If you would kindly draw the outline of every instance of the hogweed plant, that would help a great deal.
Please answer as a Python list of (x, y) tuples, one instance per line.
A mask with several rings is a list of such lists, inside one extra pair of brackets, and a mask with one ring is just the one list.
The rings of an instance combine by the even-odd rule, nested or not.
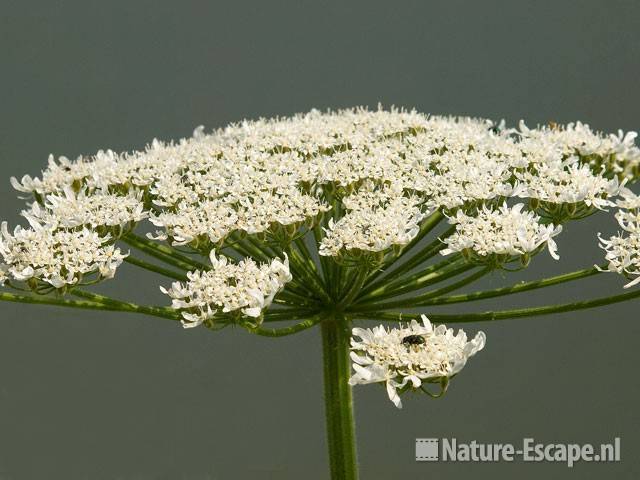
[[(634, 144), (635, 133), (600, 134), (581, 123), (512, 128), (483, 119), (428, 116), (413, 111), (356, 109), (333, 112), (314, 111), (293, 117), (241, 122), (207, 134), (198, 126), (192, 138), (166, 143), (155, 140), (142, 152), (118, 154), (107, 150), (75, 160), (52, 158), (40, 177), (11, 178), (12, 185), (29, 199), (22, 215), (28, 224), (11, 230), (4, 221), (0, 240), (2, 300), (144, 314), (174, 320), (186, 328), (199, 326), (214, 330), (234, 325), (259, 336), (282, 337), (318, 326), (322, 336), (328, 445), (332, 479), (355, 479), (357, 472), (351, 385), (381, 383), (395, 406), (401, 408), (401, 397), (411, 392), (440, 397), (470, 358), (485, 346), (485, 335), (479, 331), (472, 339), (441, 324), (505, 319), (572, 311), (639, 298), (639, 288), (612, 296), (555, 305), (460, 314), (453, 305), (544, 288), (613, 271), (625, 277), (627, 289), (640, 282), (640, 198), (628, 188), (640, 175), (640, 151)], [(510, 286), (467, 293), (454, 293), (490, 273), (524, 270), (535, 255), (545, 252), (558, 260), (556, 239), (565, 223), (614, 209), (621, 231), (612, 237), (592, 236), (605, 251), (603, 265)], [(171, 305), (142, 305), (98, 294), (90, 287), (114, 276), (123, 261), (175, 281), (152, 279), (170, 299)], [(396, 327), (352, 328), (353, 321), (396, 322)], [(452, 313), (430, 314), (429, 307), (452, 305)]]

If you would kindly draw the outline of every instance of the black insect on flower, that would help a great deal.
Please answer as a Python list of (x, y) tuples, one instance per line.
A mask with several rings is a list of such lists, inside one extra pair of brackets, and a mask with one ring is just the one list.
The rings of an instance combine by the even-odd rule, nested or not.
[(425, 338), (421, 335), (409, 335), (405, 337), (402, 340), (403, 345), (410, 347), (416, 345), (423, 345), (426, 343)]

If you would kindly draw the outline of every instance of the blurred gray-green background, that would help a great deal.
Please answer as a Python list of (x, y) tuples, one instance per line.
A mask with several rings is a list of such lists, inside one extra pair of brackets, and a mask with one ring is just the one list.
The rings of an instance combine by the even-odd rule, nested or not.
[[(166, 139), (188, 136), (199, 123), (211, 128), (245, 118), (288, 114), (318, 108), (384, 104), (415, 107), (422, 111), (504, 118), (512, 124), (524, 117), (529, 123), (581, 120), (606, 131), (639, 129), (640, 3), (633, 1), (536, 1), (435, 2), (423, 1), (273, 2), (63, 1), (29, 2), (2, 0), (0, 12), (0, 217), (15, 225), (22, 204), (8, 182), (10, 175), (39, 174), (50, 152), (71, 157), (103, 148), (136, 150), (155, 137)], [(281, 339), (256, 338), (243, 331), (184, 330), (169, 321), (133, 316), (0, 304), (0, 479), (327, 479), (324, 431), (319, 336), (316, 330)], [(362, 479), (483, 478), (638, 478), (639, 470), (638, 302), (578, 313), (465, 326), (470, 331), (486, 330), (489, 344), (455, 381), (443, 401), (411, 396), (398, 412), (378, 387), (355, 389)], [(414, 438), (446, 436), (468, 441), (517, 442), (525, 436), (548, 442), (605, 442), (622, 437), (622, 462), (615, 464), (579, 464), (571, 470), (561, 464), (438, 464), (414, 462)], [(560, 263), (542, 254), (520, 278), (537, 278), (602, 262), (595, 235), (617, 229), (610, 216), (602, 215), (571, 225), (559, 239)], [(477, 305), (479, 310), (560, 301), (622, 291), (623, 279), (604, 275), (583, 283)], [(139, 275), (126, 265), (116, 280), (103, 287), (114, 296), (164, 303), (156, 277)], [(482, 286), (502, 285), (510, 280), (494, 274)]]

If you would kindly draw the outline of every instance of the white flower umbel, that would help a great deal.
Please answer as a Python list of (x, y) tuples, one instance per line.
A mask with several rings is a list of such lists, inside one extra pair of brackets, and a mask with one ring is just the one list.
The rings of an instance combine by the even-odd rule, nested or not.
[(484, 348), (487, 336), (482, 332), (478, 332), (472, 340), (468, 341), (465, 332), (460, 329), (457, 334), (442, 324), (434, 328), (426, 316), (422, 315), (422, 325), (414, 320), (407, 326), (388, 329), (383, 326), (378, 326), (371, 329), (353, 328), (351, 346), (354, 373), (349, 380), (350, 385), (377, 383), (385, 383), (389, 399), (400, 409), (402, 404), (398, 390), (403, 391), (408, 388), (419, 389), (423, 383), (440, 379), (453, 377), (464, 367), (468, 359)]
[(109, 151), (105, 156), (103, 151), (99, 151), (95, 158), (95, 162), (89, 162), (80, 157), (74, 162), (63, 156), (56, 161), (54, 155), (49, 155), (48, 162), (48, 168), (43, 171), (42, 178), (33, 178), (28, 175), (23, 176), (20, 181), (13, 177), (11, 179), (11, 184), (16, 190), (27, 193), (34, 193), (42, 195), (62, 190), (66, 187), (70, 187), (81, 184), (91, 173), (92, 169), (108, 168), (115, 164), (115, 154)]
[(603, 239), (601, 234), (597, 234), (600, 241), (599, 246), (606, 251), (605, 259), (608, 261), (608, 266), (607, 271), (618, 273), (632, 280), (623, 287), (629, 288), (640, 283), (640, 206), (638, 202), (638, 197), (627, 191), (624, 195), (624, 199), (618, 203), (622, 206), (629, 207), (629, 210), (622, 209), (617, 212), (615, 216), (623, 232), (611, 237), (607, 240)]
[(619, 194), (620, 185), (617, 178), (609, 179), (594, 173), (589, 166), (575, 162), (563, 163), (538, 164), (534, 170), (516, 173), (517, 178), (521, 181), (518, 196), (531, 198), (557, 205), (570, 204), (576, 210), (582, 210), (582, 204), (589, 208), (602, 209), (616, 204), (609, 199)]
[[(640, 198), (628, 189), (640, 176), (640, 150), (635, 144), (636, 133), (601, 134), (580, 123), (513, 129), (503, 123), (477, 118), (434, 116), (399, 108), (303, 112), (289, 117), (243, 121), (209, 132), (198, 126), (191, 137), (169, 142), (154, 140), (141, 151), (120, 153), (105, 150), (73, 160), (50, 157), (48, 167), (37, 177), (12, 178), (11, 183), (29, 202), (23, 214), (32, 228), (18, 227), (11, 235), (4, 223), (0, 240), (0, 300), (153, 315), (190, 327), (202, 324), (213, 329), (235, 324), (257, 335), (281, 338), (319, 325), (322, 335), (328, 440), (333, 472), (342, 478), (357, 478), (350, 390), (344, 383), (382, 383), (398, 408), (403, 392), (419, 389), (432, 396), (440, 396), (468, 359), (485, 345), (482, 331), (472, 340), (441, 325), (434, 329), (427, 319), (397, 328), (354, 329), (350, 336), (351, 320), (397, 321), (417, 308), (453, 305), (454, 311), (440, 316), (450, 322), (523, 317), (595, 307), (640, 297), (640, 291), (569, 303), (483, 312), (456, 313), (456, 304), (546, 287), (593, 276), (592, 268), (490, 290), (459, 292), (483, 276), (526, 267), (532, 257), (545, 247), (558, 260), (555, 239), (564, 224), (616, 206), (621, 233), (601, 242), (609, 264), (604, 268), (628, 277), (628, 287), (640, 282)], [(118, 241), (146, 255), (126, 257), (128, 264), (178, 282), (161, 290), (171, 298), (172, 306), (143, 305), (98, 294), (84, 288), (112, 275), (125, 257), (114, 245)]]
[(117, 268), (127, 256), (112, 244), (109, 236), (101, 236), (96, 232), (86, 228), (68, 231), (64, 230), (53, 230), (34, 223), (31, 228), (16, 227), (13, 234), (8, 231), (7, 222), (1, 224), (0, 255), (8, 273), (14, 279), (21, 282), (28, 282), (35, 290), (40, 288), (39, 281), (58, 289), (82, 282), (84, 277), (96, 275), (106, 279), (113, 277)]
[(445, 239), (448, 248), (441, 250), (441, 255), (448, 255), (454, 252), (461, 252), (474, 261), (481, 263), (490, 263), (499, 266), (517, 256), (525, 260), (542, 246), (546, 244), (550, 254), (554, 259), (558, 259), (557, 246), (553, 238), (561, 232), (561, 226), (539, 224), (540, 217), (529, 211), (524, 210), (524, 204), (520, 204), (510, 207), (505, 203), (497, 211), (484, 205), (475, 215), (469, 215), (460, 210), (454, 216), (450, 218), (449, 222), (456, 225), (456, 232)]
[(43, 171), (41, 178), (25, 175), (20, 181), (12, 177), (11, 182), (16, 190), (41, 196), (51, 193), (60, 192), (69, 187), (77, 191), (83, 188), (96, 189), (106, 189), (116, 186), (125, 189), (133, 187), (146, 187), (160, 178), (166, 178), (191, 159), (193, 148), (192, 144), (182, 141), (177, 145), (163, 143), (155, 140), (144, 151), (131, 154), (118, 154), (110, 150), (97, 152), (94, 156), (80, 157), (73, 161), (63, 156), (56, 161), (53, 155), (49, 156), (47, 169)]
[(174, 282), (169, 290), (161, 287), (161, 291), (172, 298), (172, 307), (181, 311), (184, 327), (194, 327), (206, 322), (214, 322), (217, 314), (236, 314), (253, 319), (259, 318), (263, 310), (269, 306), (275, 296), (292, 278), (289, 268), (288, 258), (281, 260), (277, 258), (266, 264), (259, 265), (249, 258), (235, 264), (223, 256), (217, 257), (213, 250), (210, 255), (212, 266), (210, 270), (189, 272), (187, 283)]
[(157, 240), (169, 240), (172, 245), (177, 246), (191, 244), (195, 247), (204, 242), (216, 244), (228, 236), (230, 232), (234, 230), (238, 222), (238, 216), (236, 210), (230, 205), (222, 201), (203, 201), (198, 204), (181, 203), (174, 209), (151, 215), (150, 220), (155, 226), (165, 228), (148, 237)]
[(132, 191), (125, 195), (116, 195), (103, 190), (87, 193), (86, 189), (78, 193), (74, 192), (70, 187), (65, 187), (63, 192), (59, 194), (50, 194), (45, 197), (44, 205), (34, 202), (29, 210), (22, 211), (22, 215), (32, 223), (37, 222), (49, 228), (72, 228), (83, 226), (94, 228), (103, 227), (117, 227), (121, 229), (130, 228), (148, 215), (144, 207), (141, 191)]
[(313, 219), (321, 212), (326, 212), (330, 208), (323, 204), (316, 198), (303, 194), (296, 188), (289, 187), (285, 188), (280, 188), (275, 191), (262, 191), (256, 192), (239, 201), (239, 213), (240, 221), (239, 228), (250, 234), (260, 233), (268, 231), (273, 224), (285, 226), (303, 222), (308, 219)]
[(165, 231), (159, 231), (151, 238), (164, 240), (170, 239), (172, 244), (177, 246), (190, 244), (196, 248), (207, 241), (215, 247), (221, 244), (232, 231), (243, 231), (249, 234), (265, 233), (275, 233), (274, 225), (286, 226), (304, 222), (315, 218), (319, 213), (329, 210), (317, 198), (303, 194), (297, 189), (289, 187), (278, 191), (262, 190), (246, 192), (240, 197), (230, 195), (194, 203), (183, 201), (175, 208), (150, 217), (150, 222), (159, 227), (164, 227)]
[(617, 199), (616, 205), (622, 209), (635, 210), (640, 210), (640, 196), (635, 194), (629, 188), (622, 187), (620, 190), (620, 195), (622, 198)]
[[(191, 138), (166, 143), (155, 140), (143, 151), (119, 154), (108, 150), (72, 161), (66, 158), (51, 158), (41, 177), (12, 179), (15, 189), (33, 194), (37, 202), (27, 214), (39, 222), (70, 228), (82, 225), (94, 227), (119, 225), (146, 217), (159, 229), (152, 238), (169, 241), (174, 246), (188, 245), (206, 254), (247, 233), (287, 242), (298, 228), (316, 226), (324, 213), (343, 199), (345, 207), (331, 214), (332, 220), (318, 240), (322, 256), (340, 256), (350, 250), (388, 253), (393, 246), (404, 245), (416, 235), (427, 210), (457, 210), (473, 218), (479, 203), (512, 197), (528, 198), (535, 211), (557, 224), (611, 206), (620, 186), (617, 180), (637, 175), (640, 153), (634, 142), (635, 133), (603, 135), (580, 123), (531, 129), (522, 124), (517, 131), (484, 119), (430, 116), (413, 111), (356, 108), (334, 112), (313, 111), (285, 118), (244, 121), (208, 134), (199, 126)], [(524, 231), (525, 243), (539, 240), (528, 228)], [(508, 241), (507, 246), (526, 253), (528, 246)], [(495, 248), (503, 238), (487, 238)], [(144, 198), (144, 212), (137, 201)]]
[(547, 155), (554, 151), (564, 157), (579, 155), (582, 161), (589, 164), (597, 170), (603, 166), (607, 168), (609, 172), (623, 178), (633, 179), (638, 173), (638, 166), (640, 162), (640, 150), (635, 144), (636, 132), (624, 132), (619, 130), (617, 134), (606, 135), (602, 133), (592, 131), (588, 125), (580, 122), (570, 123), (565, 126), (554, 124), (533, 129), (529, 129), (521, 120), (519, 134), (523, 139), (523, 146), (530, 152), (543, 152)]
[(383, 251), (394, 245), (404, 245), (410, 242), (417, 234), (419, 230), (419, 223), (426, 215), (422, 207), (420, 198), (413, 196), (404, 196), (397, 189), (387, 188), (377, 189), (371, 183), (343, 199), (343, 203), (347, 213), (335, 223), (332, 218), (328, 224), (326, 235), (320, 244), (319, 253), (324, 256), (338, 256), (341, 251), (358, 250), (373, 252)]

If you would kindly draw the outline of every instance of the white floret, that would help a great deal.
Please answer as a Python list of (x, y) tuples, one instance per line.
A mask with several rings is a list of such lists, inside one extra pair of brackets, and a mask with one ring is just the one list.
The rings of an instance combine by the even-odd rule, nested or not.
[(250, 318), (258, 318), (271, 303), (275, 295), (292, 279), (287, 258), (283, 260), (276, 258), (268, 264), (257, 265), (253, 260), (246, 259), (238, 263), (232, 263), (222, 256), (218, 257), (213, 250), (210, 256), (212, 266), (210, 270), (188, 272), (188, 282), (174, 282), (169, 290), (161, 286), (161, 291), (172, 298), (172, 307), (182, 312), (184, 327), (194, 327), (208, 321), (215, 321), (216, 316), (235, 312)]
[(0, 253), (8, 274), (17, 281), (27, 282), (33, 279), (46, 283), (58, 289), (81, 282), (84, 277), (96, 274), (103, 278), (112, 278), (126, 256), (112, 244), (109, 236), (102, 237), (92, 230), (85, 228), (70, 231), (64, 230), (53, 230), (36, 224), (29, 228), (17, 226), (12, 235), (8, 230), (7, 223), (3, 222), (1, 226)]
[(49, 228), (72, 228), (83, 226), (94, 228), (101, 227), (127, 227), (135, 224), (148, 216), (141, 197), (143, 192), (132, 191), (125, 195), (117, 195), (101, 190), (88, 194), (85, 189), (76, 194), (70, 187), (66, 187), (61, 194), (48, 194), (44, 200), (44, 205), (34, 202), (29, 209), (22, 212), (23, 216), (28, 219), (31, 224), (38, 223), (45, 225)]
[(319, 252), (322, 256), (337, 255), (341, 252), (358, 249), (363, 251), (378, 252), (383, 251), (394, 245), (404, 245), (410, 242), (417, 234), (419, 230), (419, 223), (426, 215), (419, 198), (403, 196), (402, 193), (389, 188), (377, 189), (370, 187), (365, 187), (344, 199), (343, 203), (348, 212), (336, 222), (331, 219), (328, 224), (325, 236), (320, 245)]
[(443, 256), (456, 252), (472, 251), (480, 257), (488, 257), (492, 255), (500, 255), (519, 256), (534, 252), (545, 243), (553, 259), (559, 259), (557, 252), (557, 246), (553, 238), (561, 232), (561, 227), (550, 224), (546, 225), (539, 223), (540, 217), (529, 211), (524, 211), (524, 204), (520, 204), (510, 207), (505, 203), (497, 211), (485, 206), (474, 216), (468, 215), (460, 210), (450, 219), (450, 223), (456, 224), (456, 231), (444, 240), (448, 247), (440, 252)]
[[(479, 332), (469, 341), (464, 331), (460, 330), (456, 333), (442, 324), (434, 328), (426, 316), (422, 315), (422, 324), (414, 320), (409, 325), (388, 329), (383, 326), (378, 326), (371, 329), (354, 328), (351, 341), (351, 356), (354, 372), (349, 381), (350, 385), (377, 383), (385, 383), (389, 399), (400, 409), (402, 404), (398, 391), (408, 386), (414, 389), (420, 388), (425, 381), (453, 376), (459, 373), (466, 364), (468, 359), (484, 348), (487, 339), (483, 332)], [(418, 337), (423, 340), (419, 343), (406, 342), (407, 337)]]

